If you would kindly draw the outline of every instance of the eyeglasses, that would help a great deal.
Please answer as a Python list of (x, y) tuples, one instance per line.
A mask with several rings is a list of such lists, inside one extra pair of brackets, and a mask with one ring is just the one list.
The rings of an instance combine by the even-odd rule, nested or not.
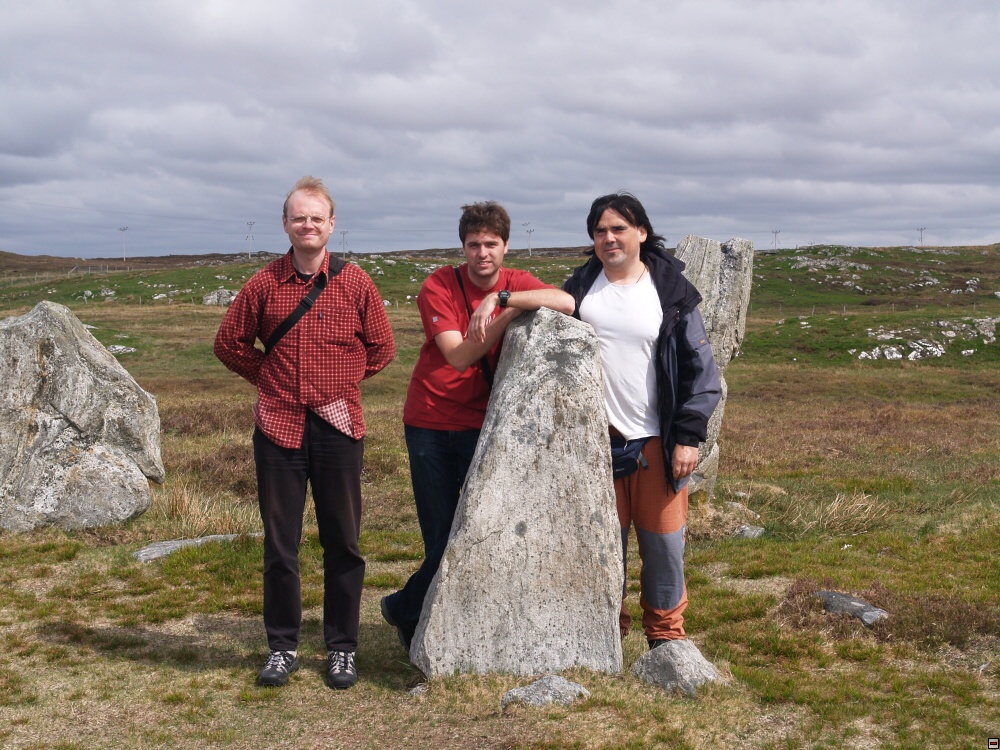
[(330, 221), (334, 217), (316, 216), (294, 216), (288, 218), (289, 223), (297, 227), (305, 226), (309, 222), (317, 226), (321, 226)]

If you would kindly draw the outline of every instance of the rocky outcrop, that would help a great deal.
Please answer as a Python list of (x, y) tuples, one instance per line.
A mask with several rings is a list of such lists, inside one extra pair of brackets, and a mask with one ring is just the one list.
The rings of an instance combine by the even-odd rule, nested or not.
[(509, 326), (481, 437), (461, 497), (444, 558), (427, 595), (410, 651), (411, 661), (428, 676), (467, 672), (504, 672), (522, 675), (544, 674), (579, 665), (608, 673), (622, 670), (618, 617), (623, 581), (620, 532), (613, 491), (598, 342), (591, 327), (567, 316), (544, 309), (523, 315)]
[(19, 532), (50, 524), (69, 529), (114, 524), (143, 513), (151, 503), (148, 479), (164, 481), (164, 470), (160, 455), (159, 420), (155, 399), (142, 388), (66, 307), (42, 301), (29, 314), (0, 321), (0, 528)]
[(217, 289), (203, 296), (203, 305), (230, 306), (239, 292), (225, 289)]
[(689, 235), (678, 244), (675, 256), (686, 264), (684, 275), (701, 293), (703, 300), (699, 308), (704, 319), (715, 359), (722, 375), (722, 398), (710, 421), (707, 438), (700, 448), (700, 461), (689, 486), (689, 491), (693, 499), (700, 493), (704, 498), (711, 498), (717, 476), (719, 461), (718, 439), (728, 391), (724, 375), (727, 365), (738, 353), (745, 334), (746, 318), (752, 285), (753, 245), (750, 240), (732, 239), (725, 243)]

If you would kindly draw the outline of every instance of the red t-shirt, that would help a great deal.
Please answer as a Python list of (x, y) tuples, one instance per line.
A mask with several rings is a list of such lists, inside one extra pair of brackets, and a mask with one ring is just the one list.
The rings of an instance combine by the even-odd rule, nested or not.
[[(443, 430), (481, 429), (490, 393), (490, 388), (478, 362), (459, 372), (447, 362), (435, 340), (435, 336), (445, 331), (459, 331), (464, 337), (468, 329), (470, 316), (453, 268), (448, 265), (435, 271), (423, 283), (417, 300), (426, 338), (422, 347), (409, 384), (403, 415), (403, 423), (416, 427)], [(460, 267), (466, 296), (473, 312), (485, 296), (503, 289), (518, 291), (552, 288), (525, 271), (501, 268), (498, 283), (488, 290), (479, 289), (470, 281), (466, 263)], [(502, 338), (486, 357), (491, 369), (495, 373), (500, 354)], [(501, 311), (497, 307), (493, 316)]]

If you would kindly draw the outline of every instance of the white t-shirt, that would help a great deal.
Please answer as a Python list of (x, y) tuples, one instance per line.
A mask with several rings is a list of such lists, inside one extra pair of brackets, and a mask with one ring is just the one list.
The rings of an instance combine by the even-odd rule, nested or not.
[(658, 295), (648, 272), (644, 273), (636, 283), (625, 285), (612, 284), (602, 270), (580, 305), (580, 318), (594, 328), (600, 343), (604, 378), (604, 390), (609, 423), (628, 439), (659, 435), (658, 406), (655, 369), (656, 344), (663, 316)]

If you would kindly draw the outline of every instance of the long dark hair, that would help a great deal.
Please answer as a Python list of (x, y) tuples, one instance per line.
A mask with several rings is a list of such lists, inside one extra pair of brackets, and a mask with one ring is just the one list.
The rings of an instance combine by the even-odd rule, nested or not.
[(670, 254), (665, 244), (665, 238), (654, 231), (646, 212), (640, 201), (633, 194), (623, 191), (602, 196), (593, 201), (587, 220), (587, 229), (589, 237), (593, 240), (596, 226), (606, 210), (610, 209), (620, 214), (628, 223), (637, 228), (643, 228), (646, 232), (646, 239), (640, 246), (640, 254), (655, 252)]

